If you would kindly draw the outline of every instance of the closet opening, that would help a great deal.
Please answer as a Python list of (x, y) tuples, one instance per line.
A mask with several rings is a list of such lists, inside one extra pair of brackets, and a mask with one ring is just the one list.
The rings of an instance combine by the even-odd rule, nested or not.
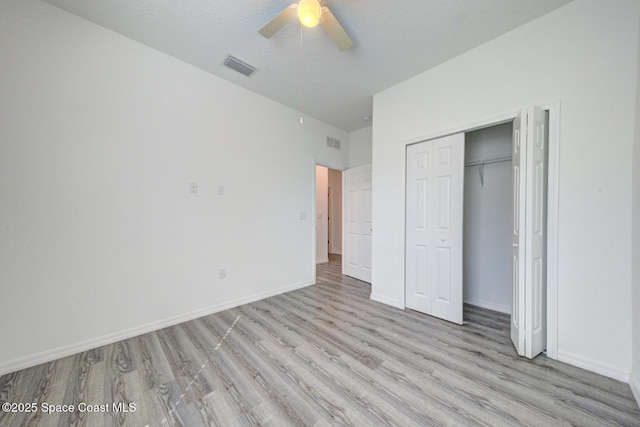
[(464, 203), (463, 226), (463, 284), (464, 320), (470, 319), (468, 305), (484, 308), (510, 315), (512, 310), (512, 268), (511, 255), (513, 196), (512, 158), (513, 136), (513, 122), (501, 124), (465, 133)]
[[(514, 275), (513, 248), (514, 206), (514, 171), (512, 163), (512, 157), (514, 150), (514, 121), (465, 132), (464, 202), (463, 215), (463, 317), (465, 322), (473, 322), (474, 312), (478, 307), (511, 316), (514, 311), (513, 279)], [(542, 171), (542, 193), (537, 196), (547, 200), (547, 170), (549, 149), (545, 151), (544, 167)], [(546, 261), (546, 242), (547, 216), (545, 211), (542, 215), (543, 220), (542, 225), (545, 253), (543, 257)], [(541, 274), (546, 275), (546, 262), (541, 268)], [(548, 126), (546, 126), (544, 140), (548, 142)], [(543, 294), (541, 303), (546, 307), (546, 294)], [(545, 112), (547, 124), (549, 112)]]
[(405, 307), (460, 325), (473, 320), (470, 310), (491, 310), (509, 316), (511, 339), (518, 354), (531, 359), (547, 348), (552, 358), (557, 357), (557, 194), (558, 139), (557, 105), (553, 105), (547, 110), (537, 106), (524, 107), (518, 114), (481, 126), (461, 127), (461, 131), (407, 144), (405, 164)]

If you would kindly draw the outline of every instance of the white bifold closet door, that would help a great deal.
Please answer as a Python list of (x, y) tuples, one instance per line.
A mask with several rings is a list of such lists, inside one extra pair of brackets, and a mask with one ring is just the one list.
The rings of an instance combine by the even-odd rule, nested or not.
[(406, 307), (459, 324), (463, 322), (463, 289), (462, 278), (463, 264), (462, 256), (463, 235), (464, 133), (461, 133), (408, 146), (406, 162), (407, 167), (406, 178)]
[(511, 321), (511, 338), (519, 355), (532, 358), (546, 349), (546, 229), (546, 151), (547, 144), (546, 113), (538, 107), (531, 107), (523, 110), (514, 121), (512, 169), (513, 173), (513, 213), (512, 246), (513, 286), (513, 301)]
[[(406, 307), (456, 323), (461, 324), (463, 319), (462, 279), (464, 143), (464, 133), (407, 146), (406, 194), (405, 303)], [(512, 242), (513, 298), (511, 322), (511, 338), (519, 355), (532, 358), (546, 349), (546, 160), (547, 132), (546, 113), (537, 106), (523, 109), (514, 122), (513, 149), (513, 213)]]

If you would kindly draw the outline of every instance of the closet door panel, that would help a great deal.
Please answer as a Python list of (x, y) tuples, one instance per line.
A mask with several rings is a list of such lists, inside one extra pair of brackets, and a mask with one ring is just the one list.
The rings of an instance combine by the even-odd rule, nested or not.
[(513, 233), (512, 238), (513, 254), (513, 309), (511, 325), (511, 338), (519, 355), (532, 358), (546, 349), (546, 215), (546, 113), (538, 107), (531, 107), (523, 110), (514, 122), (514, 146), (512, 165), (514, 185), (513, 196)]
[(406, 303), (407, 307), (460, 324), (462, 323), (462, 250), (464, 133), (450, 136), (409, 146), (407, 150), (406, 245)]
[(405, 252), (406, 261), (405, 281), (405, 292), (406, 306), (410, 308), (431, 315), (431, 277), (432, 271), (429, 267), (432, 263), (431, 258), (432, 222), (431, 217), (430, 190), (432, 183), (432, 144), (425, 142), (407, 147), (406, 229)]
[(531, 359), (546, 349), (546, 233), (545, 229), (546, 209), (545, 185), (546, 177), (546, 113), (539, 107), (530, 107), (527, 113), (528, 135), (529, 144), (527, 148), (528, 165), (526, 189), (527, 193), (526, 218), (527, 227), (526, 248), (526, 293), (525, 300), (526, 322), (526, 344), (525, 356)]
[[(524, 355), (525, 349), (525, 292), (524, 288), (525, 280), (525, 253), (525, 236), (524, 232), (525, 216), (524, 206), (526, 205), (526, 185), (526, 139), (523, 135), (523, 120), (526, 120), (526, 114), (523, 119), (522, 113), (515, 118), (513, 128), (513, 150), (512, 154), (513, 192), (512, 200), (513, 206), (512, 229), (513, 288), (513, 294), (511, 324), (511, 338), (515, 348), (519, 355)], [(526, 131), (526, 122), (524, 127)]]

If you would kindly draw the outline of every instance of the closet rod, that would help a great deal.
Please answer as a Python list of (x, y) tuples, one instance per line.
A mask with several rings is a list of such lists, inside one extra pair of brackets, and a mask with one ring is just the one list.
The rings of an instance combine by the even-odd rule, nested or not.
[(513, 157), (509, 156), (504, 156), (486, 159), (480, 160), (473, 160), (465, 163), (465, 167), (484, 165), (502, 162), (511, 161)]

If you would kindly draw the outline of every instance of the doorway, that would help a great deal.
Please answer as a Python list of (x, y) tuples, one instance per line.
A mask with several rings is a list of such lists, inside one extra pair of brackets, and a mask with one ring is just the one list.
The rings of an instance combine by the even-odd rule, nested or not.
[(342, 253), (342, 171), (319, 165), (316, 165), (316, 192), (315, 197), (316, 201), (315, 205), (316, 239), (316, 264), (325, 263), (329, 262), (330, 257), (339, 257)]
[(511, 220), (512, 206), (512, 173), (511, 169), (513, 136), (513, 124), (510, 122), (465, 133), (464, 201), (463, 228), (463, 303), (511, 315), (512, 310)]

